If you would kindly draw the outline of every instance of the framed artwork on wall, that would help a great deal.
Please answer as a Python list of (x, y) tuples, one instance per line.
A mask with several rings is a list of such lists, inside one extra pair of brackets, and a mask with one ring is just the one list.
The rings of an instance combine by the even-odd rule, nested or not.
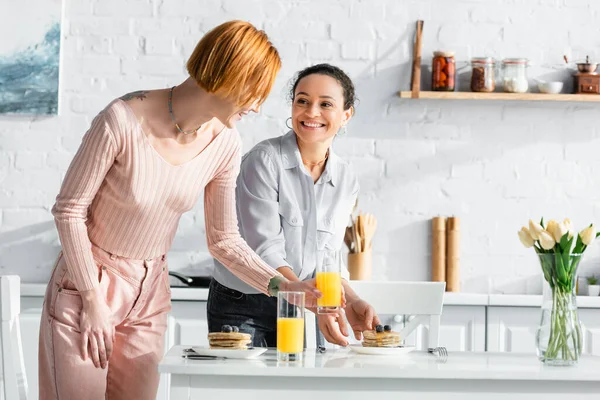
[(35, 115), (58, 114), (59, 92), (60, 45), (61, 33), (62, 0), (13, 0), (0, 2), (0, 52), (0, 114), (31, 114)]

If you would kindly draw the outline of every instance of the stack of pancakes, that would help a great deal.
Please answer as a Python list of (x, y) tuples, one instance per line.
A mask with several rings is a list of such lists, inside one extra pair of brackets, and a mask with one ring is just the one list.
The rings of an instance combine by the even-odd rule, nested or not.
[(399, 333), (391, 331), (377, 332), (374, 330), (370, 330), (368, 331), (364, 331), (363, 334), (364, 338), (362, 344), (363, 347), (399, 347), (401, 342)]
[(246, 333), (234, 332), (213, 332), (208, 334), (208, 338), (211, 349), (227, 349), (246, 350), (251, 342), (251, 335)]

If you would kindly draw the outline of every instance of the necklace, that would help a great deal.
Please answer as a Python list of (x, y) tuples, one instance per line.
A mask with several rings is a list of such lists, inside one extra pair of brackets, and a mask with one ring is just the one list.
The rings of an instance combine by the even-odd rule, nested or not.
[(302, 158), (303, 164), (307, 166), (318, 166), (325, 162), (328, 158), (329, 154), (329, 149), (328, 149), (324, 158), (324, 159), (321, 160), (316, 162), (308, 162), (303, 159), (305, 158)]
[(175, 118), (172, 109), (172, 94), (175, 87), (175, 86), (170, 89), (169, 93), (168, 102), (169, 113), (173, 123), (174, 123), (177, 130), (181, 133), (185, 135), (187, 135), (195, 133), (203, 126), (201, 125), (197, 128), (196, 129), (191, 131), (187, 131), (187, 132), (182, 130), (175, 120)]

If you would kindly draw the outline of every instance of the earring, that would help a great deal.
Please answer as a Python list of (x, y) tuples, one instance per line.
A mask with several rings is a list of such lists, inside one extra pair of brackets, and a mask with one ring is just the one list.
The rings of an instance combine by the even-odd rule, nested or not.
[(347, 129), (346, 125), (343, 125), (341, 129), (339, 131), (338, 129), (338, 134), (336, 135), (340, 136), (344, 136), (347, 135)]
[(294, 129), (290, 126), (288, 126), (288, 121), (291, 121), (292, 118), (290, 117), (286, 119), (285, 124), (288, 129), (292, 130)]

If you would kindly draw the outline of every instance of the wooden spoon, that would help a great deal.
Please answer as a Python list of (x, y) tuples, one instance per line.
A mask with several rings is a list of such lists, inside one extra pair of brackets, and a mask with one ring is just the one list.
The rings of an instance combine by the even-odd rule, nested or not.
[(356, 227), (355, 225), (354, 214), (356, 210), (358, 203), (358, 198), (357, 198), (353, 207), (352, 211), (350, 215), (350, 225), (352, 236), (352, 240), (354, 245), (353, 248), (353, 252), (356, 253), (358, 252), (357, 243), (358, 243), (357, 236)]
[(344, 241), (350, 252), (353, 252), (353, 239), (352, 226), (347, 226), (345, 231), (344, 240)]
[(365, 227), (366, 219), (366, 215), (364, 214), (359, 214), (358, 218), (359, 222), (359, 230), (361, 238), (361, 247), (362, 251), (363, 251), (367, 250), (366, 231)]
[(365, 249), (370, 249), (372, 246), (372, 240), (376, 230), (377, 225), (377, 221), (374, 216), (374, 215), (369, 213), (364, 216), (363, 226), (364, 226)]
[(362, 242), (361, 224), (360, 213), (357, 217), (354, 227), (355, 234), (356, 238), (355, 245), (356, 243), (356, 251), (357, 253), (361, 253), (363, 251)]

